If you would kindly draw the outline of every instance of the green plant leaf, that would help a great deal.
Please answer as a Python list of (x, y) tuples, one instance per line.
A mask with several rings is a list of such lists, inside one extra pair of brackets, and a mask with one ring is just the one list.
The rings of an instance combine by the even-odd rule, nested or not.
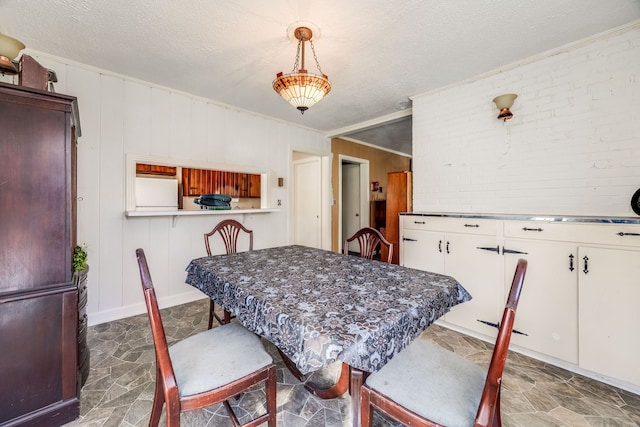
[(88, 255), (86, 250), (86, 246), (82, 245), (78, 245), (74, 248), (72, 265), (74, 270), (79, 271), (84, 270), (87, 266), (87, 257)]

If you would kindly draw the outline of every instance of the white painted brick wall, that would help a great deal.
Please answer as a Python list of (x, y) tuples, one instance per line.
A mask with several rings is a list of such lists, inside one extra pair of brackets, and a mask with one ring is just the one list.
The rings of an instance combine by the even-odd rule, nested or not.
[[(640, 23), (562, 48), (487, 76), (415, 97), (413, 101), (414, 211), (619, 216), (635, 216), (630, 206), (631, 195), (640, 187)], [(513, 107), (514, 118), (506, 123), (496, 119), (497, 110), (492, 100), (495, 96), (511, 92), (519, 94)]]

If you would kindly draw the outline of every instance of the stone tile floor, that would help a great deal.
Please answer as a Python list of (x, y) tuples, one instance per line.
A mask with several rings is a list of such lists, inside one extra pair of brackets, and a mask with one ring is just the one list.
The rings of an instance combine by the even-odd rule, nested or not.
[[(516, 353), (510, 353), (504, 376), (502, 399), (502, 417), (504, 426), (577, 426), (640, 426), (640, 396), (613, 387)], [(89, 327), (88, 338), (91, 355), (91, 369), (89, 377), (81, 392), (81, 417), (66, 427), (147, 426), (153, 398), (155, 375), (155, 357), (147, 314), (137, 316)], [(350, 426), (350, 396), (327, 400), (321, 400), (310, 394), (286, 369), (274, 347), (270, 343), (264, 342), (279, 366), (278, 379), (278, 406), (277, 425), (287, 427)], [(207, 299), (161, 310), (169, 344), (206, 328), (208, 304)], [(491, 345), (433, 324), (422, 334), (421, 339), (429, 339), (448, 349), (456, 352), (484, 367), (488, 366), (492, 349)], [(219, 404), (208, 408), (182, 414), (181, 419), (182, 426), (232, 426), (223, 406)], [(251, 415), (264, 410), (264, 392), (259, 388), (245, 394), (232, 404), (243, 422)], [(332, 381), (338, 375), (337, 365), (311, 377), (308, 381), (323, 383)], [(378, 415), (374, 421), (375, 426), (386, 427), (396, 425)]]

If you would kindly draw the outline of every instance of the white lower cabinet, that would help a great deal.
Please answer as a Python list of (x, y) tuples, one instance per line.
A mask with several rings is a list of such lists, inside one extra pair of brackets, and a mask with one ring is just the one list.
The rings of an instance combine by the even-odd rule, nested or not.
[(446, 242), (449, 247), (449, 253), (445, 257), (445, 274), (456, 278), (472, 296), (472, 300), (454, 307), (445, 315), (444, 320), (455, 325), (493, 337), (497, 335), (497, 329), (490, 325), (499, 322), (498, 303), (501, 299), (500, 290), (495, 285), (498, 279), (497, 262), (497, 252), (480, 248), (496, 248), (496, 236), (484, 236), (453, 234), (446, 234)]
[(640, 391), (640, 340), (637, 333), (640, 321), (640, 224), (575, 221), (450, 218), (416, 214), (401, 216), (401, 265), (446, 274), (457, 279), (473, 297), (471, 301), (458, 305), (443, 317), (444, 322), (491, 339), (496, 335), (497, 329), (488, 325), (500, 321), (518, 258), (528, 259), (528, 267), (515, 321), (512, 344), (552, 360), (559, 360), (581, 369), (609, 378), (614, 384)]
[(579, 247), (580, 262), (579, 279), (579, 367), (633, 384), (640, 385), (640, 336), (637, 331), (640, 326), (640, 311), (638, 307), (640, 300), (640, 251), (616, 248), (588, 247)]
[[(497, 330), (490, 324), (495, 324), (499, 321), (497, 305), (501, 297), (500, 291), (495, 285), (498, 279), (496, 259), (498, 255), (494, 224), (492, 228), (476, 221), (472, 222), (455, 219), (432, 221), (413, 221), (409, 218), (404, 224), (401, 231), (402, 246), (400, 263), (405, 266), (452, 276), (472, 295), (472, 300), (453, 308), (443, 318), (446, 322), (490, 336), (496, 336)], [(447, 228), (456, 232), (428, 231), (423, 229), (429, 227), (436, 229)], [(457, 232), (467, 229), (468, 233)]]
[(518, 258), (528, 259), (528, 265), (523, 288), (517, 310), (514, 326), (516, 332), (512, 336), (512, 343), (517, 345), (573, 363), (578, 362), (577, 245), (571, 243), (504, 239), (504, 249), (525, 252), (525, 254), (504, 254), (505, 300), (506, 301)]

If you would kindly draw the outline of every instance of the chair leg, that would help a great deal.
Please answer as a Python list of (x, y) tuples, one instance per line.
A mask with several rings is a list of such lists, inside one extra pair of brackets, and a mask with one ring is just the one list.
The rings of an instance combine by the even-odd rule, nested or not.
[(208, 322), (208, 329), (210, 329), (212, 328), (214, 315), (215, 304), (212, 298), (210, 301), (209, 317)]
[(276, 367), (272, 366), (269, 370), (268, 378), (265, 387), (267, 410), (269, 415), (268, 420), (268, 427), (276, 427), (277, 401), (277, 386)]
[(176, 411), (172, 410), (169, 409), (169, 405), (167, 405), (166, 418), (166, 426), (169, 427), (180, 427), (180, 410)]
[(150, 427), (154, 427), (158, 426), (162, 411), (163, 406), (165, 401), (165, 398), (162, 386), (162, 378), (161, 374), (157, 368), (155, 389), (152, 408), (149, 424)]
[(226, 310), (224, 310), (224, 324), (229, 324), (231, 321), (231, 317), (232, 317), (230, 312)]
[[(362, 427), (372, 427), (372, 410), (369, 391), (365, 387), (361, 387), (360, 409), (360, 422)], [(354, 408), (351, 410), (358, 410), (358, 408)]]

